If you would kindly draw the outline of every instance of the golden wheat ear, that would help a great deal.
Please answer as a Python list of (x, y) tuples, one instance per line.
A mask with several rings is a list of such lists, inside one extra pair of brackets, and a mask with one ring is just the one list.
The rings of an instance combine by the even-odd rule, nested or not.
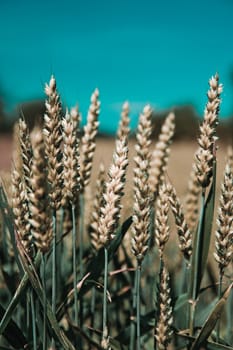
[(186, 260), (189, 261), (191, 257), (192, 253), (192, 236), (188, 226), (185, 219), (182, 206), (178, 197), (175, 189), (171, 184), (167, 184), (167, 189), (169, 202), (174, 216), (177, 229), (177, 231), (179, 239), (179, 247)]
[(170, 279), (169, 274), (166, 268), (163, 263), (160, 271), (158, 288), (156, 308), (156, 323), (154, 335), (155, 339), (156, 349), (160, 350), (164, 350), (168, 349), (168, 345), (171, 341), (171, 339), (173, 332), (172, 326), (173, 322), (173, 314), (172, 305), (170, 293), (171, 293), (170, 286)]
[(141, 263), (148, 249), (150, 217), (150, 190), (148, 182), (150, 162), (151, 158), (150, 146), (151, 144), (152, 122), (152, 111), (149, 105), (144, 107), (143, 111), (140, 115), (136, 137), (137, 141), (135, 146), (136, 154), (134, 158), (135, 165), (134, 170), (134, 195), (133, 214), (132, 237), (132, 251), (136, 258)]
[(96, 182), (96, 190), (91, 213), (91, 217), (89, 226), (89, 230), (91, 239), (91, 245), (93, 248), (96, 253), (101, 247), (101, 242), (99, 238), (99, 219), (101, 215), (101, 209), (104, 205), (105, 203), (103, 195), (105, 191), (105, 168), (103, 163), (101, 163), (99, 169), (99, 171)]
[(233, 229), (233, 173), (230, 167), (229, 162), (227, 162), (225, 169), (223, 181), (221, 188), (221, 193), (219, 203), (217, 222), (217, 229), (215, 235), (215, 245), (216, 251), (214, 252), (214, 256), (219, 266), (220, 274), (223, 274), (225, 269), (229, 264), (232, 260), (233, 250), (232, 251)]
[(202, 188), (206, 188), (210, 184), (213, 174), (213, 163), (215, 159), (216, 146), (215, 144), (217, 139), (216, 134), (216, 128), (218, 124), (218, 118), (220, 103), (220, 95), (222, 91), (222, 86), (219, 82), (219, 78), (217, 74), (209, 80), (209, 85), (210, 87), (207, 93), (208, 99), (204, 113), (204, 117), (203, 122), (200, 127), (200, 135), (198, 139), (199, 148), (196, 154), (196, 158), (197, 176), (199, 182)]
[(45, 92), (47, 96), (47, 99), (45, 103), (46, 108), (46, 112), (44, 116), (44, 130), (43, 128), (45, 147), (45, 153), (47, 160), (48, 173), (49, 193), (52, 208), (56, 211), (61, 207), (62, 187), (62, 144), (61, 121), (61, 117), (62, 109), (59, 95), (57, 90), (55, 78), (52, 76), (48, 84), (45, 85)]
[(63, 207), (74, 204), (76, 200), (80, 187), (79, 162), (79, 144), (77, 136), (77, 122), (70, 115), (67, 110), (66, 113), (62, 120), (63, 134), (63, 180), (62, 203)]
[(121, 133), (120, 138), (116, 138), (115, 149), (113, 156), (113, 159), (108, 172), (109, 178), (105, 184), (105, 191), (103, 195), (104, 205), (101, 209), (101, 215), (99, 221), (99, 240), (102, 246), (106, 247), (115, 235), (115, 231), (119, 223), (120, 218), (121, 204), (121, 200), (124, 194), (124, 188), (126, 180), (126, 172), (128, 164), (128, 134)]
[(29, 196), (30, 201), (29, 205), (30, 211), (30, 218), (31, 230), (36, 247), (42, 252), (45, 253), (50, 249), (52, 238), (52, 220), (51, 209), (49, 205), (48, 191), (47, 172), (47, 164), (45, 158), (45, 148), (44, 139), (41, 131), (39, 129), (34, 133), (33, 140), (33, 156), (31, 172), (31, 178), (30, 183), (32, 191)]
[(79, 191), (84, 192), (85, 187), (89, 184), (90, 180), (92, 167), (93, 163), (93, 158), (96, 146), (96, 137), (98, 130), (99, 123), (98, 118), (100, 111), (99, 90), (96, 88), (91, 97), (91, 101), (87, 117), (87, 123), (84, 127), (84, 134), (81, 140), (80, 153), (80, 174), (81, 180), (80, 184), (81, 186)]

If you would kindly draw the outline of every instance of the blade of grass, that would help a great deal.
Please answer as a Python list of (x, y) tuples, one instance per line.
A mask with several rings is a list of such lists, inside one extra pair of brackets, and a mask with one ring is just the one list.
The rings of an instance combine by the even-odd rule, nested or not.
[(189, 285), (189, 289), (190, 311), (189, 316), (190, 334), (193, 335), (194, 323), (194, 318), (196, 303), (197, 298), (199, 293), (201, 282), (206, 265), (209, 250), (212, 227), (213, 220), (214, 214), (215, 192), (216, 184), (216, 160), (213, 167), (213, 178), (210, 190), (206, 200), (205, 199), (205, 190), (202, 191), (202, 200), (200, 216), (199, 220), (198, 229), (194, 239), (193, 252), (191, 264), (190, 278)]
[[(5, 328), (1, 333), (6, 338), (10, 345), (17, 349), (26, 349), (28, 348), (28, 344), (27, 340), (22, 332), (16, 323), (10, 318), (10, 319)], [(4, 317), (4, 316), (6, 313), (5, 309), (0, 304), (0, 318)]]
[[(21, 258), (25, 271), (27, 271), (31, 284), (34, 290), (37, 295), (42, 306), (43, 307), (45, 307), (44, 302), (44, 292), (41, 285), (39, 278), (39, 277), (36, 273), (34, 266), (30, 265), (29, 264), (24, 255), (22, 248), (19, 243), (18, 248)], [(51, 306), (47, 299), (46, 305), (47, 313), (47, 317), (49, 321), (51, 328), (53, 331), (57, 339), (64, 348), (66, 350), (75, 350), (74, 346), (71, 343), (62, 330), (61, 330), (56, 318), (54, 314)]]
[[(26, 292), (28, 287), (30, 286), (30, 282), (29, 277), (27, 272), (26, 271), (14, 295), (3, 316), (2, 317), (0, 324), (0, 334), (3, 334), (4, 331), (11, 320), (12, 317), (16, 307), (24, 296)], [(42, 254), (38, 253), (35, 259), (35, 269), (36, 267), (37, 269), (40, 264), (41, 260), (41, 255)]]
[[(233, 350), (233, 348), (227, 345), (222, 344), (214, 342), (206, 341), (205, 346), (206, 347), (202, 349), (209, 350)], [(184, 341), (184, 345), (180, 344), (180, 348), (182, 349), (186, 346), (187, 346), (188, 341), (190, 343), (194, 341), (195, 341), (195, 337), (180, 333), (176, 333), (175, 336), (183, 340)], [(199, 349), (201, 349), (200, 347)]]
[(192, 346), (191, 350), (196, 350), (200, 349), (200, 346), (207, 340), (211, 333), (214, 328), (215, 328), (216, 324), (220, 317), (227, 300), (230, 294), (233, 284), (232, 282), (231, 284), (226, 290), (219, 301), (217, 303), (213, 310), (208, 317), (199, 334), (195, 340)]

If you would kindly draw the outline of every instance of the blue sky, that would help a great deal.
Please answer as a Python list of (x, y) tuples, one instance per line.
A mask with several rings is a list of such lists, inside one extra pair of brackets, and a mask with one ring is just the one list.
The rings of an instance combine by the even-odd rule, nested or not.
[(44, 98), (44, 83), (49, 80), (51, 74), (55, 75), (64, 106), (71, 106), (78, 103), (85, 119), (91, 93), (96, 87), (100, 89), (102, 130), (115, 130), (124, 100), (130, 101), (133, 123), (137, 120), (137, 115), (146, 103), (150, 103), (155, 109), (162, 110), (179, 104), (192, 103), (201, 115), (204, 108), (209, 77), (218, 71), (224, 87), (221, 115), (225, 117), (233, 114), (233, 83), (230, 78), (233, 67), (233, 47), (232, 43), (233, 33), (232, 17), (233, 13), (233, 0), (201, 0), (189, 1), (185, 0), (167, 1), (146, 0), (142, 1), (105, 0), (29, 1), (2, 0), (0, 6), (0, 88), (6, 100), (6, 109), (11, 110), (19, 103), (31, 99)]

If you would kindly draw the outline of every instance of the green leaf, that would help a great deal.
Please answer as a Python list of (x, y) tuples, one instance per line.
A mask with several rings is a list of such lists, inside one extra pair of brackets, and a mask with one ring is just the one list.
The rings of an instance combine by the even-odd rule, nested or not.
[[(17, 349), (26, 349), (28, 344), (28, 343), (24, 335), (17, 325), (13, 320), (10, 320), (3, 333), (3, 336), (6, 338), (10, 345)], [(2, 318), (5, 313), (5, 309), (0, 305), (0, 318)]]
[(178, 329), (185, 329), (187, 326), (187, 318), (188, 314), (187, 312), (189, 305), (188, 298), (188, 294), (186, 293), (182, 294), (181, 294), (175, 302), (173, 314), (174, 316), (174, 321), (173, 326), (174, 326)]
[(192, 346), (191, 350), (198, 350), (202, 344), (206, 341), (215, 327), (218, 320), (219, 319), (223, 309), (225, 305), (232, 288), (233, 284), (233, 282), (226, 290), (221, 298), (217, 303), (212, 311), (208, 317), (200, 332), (194, 342)]
[[(208, 350), (233, 350), (233, 348), (229, 346), (218, 343), (207, 341), (206, 341), (204, 350), (205, 349)], [(182, 345), (181, 343), (179, 348), (184, 349), (184, 346), (187, 346), (187, 344), (192, 342), (195, 341), (195, 337), (180, 333), (175, 333), (175, 337), (179, 337), (178, 338), (183, 340), (183, 344)]]
[[(19, 243), (18, 248), (25, 271), (27, 272), (32, 286), (34, 290), (37, 295), (42, 306), (43, 308), (44, 306), (44, 301), (43, 290), (39, 279), (34, 266), (28, 264), (28, 262), (25, 257), (22, 248)], [(62, 330), (61, 330), (56, 318), (52, 311), (51, 305), (50, 305), (48, 301), (47, 302), (46, 307), (47, 313), (47, 317), (52, 330), (53, 330), (54, 334), (58, 340), (65, 350), (75, 350), (74, 346), (71, 343)]]
[[(12, 317), (16, 307), (24, 296), (29, 285), (29, 277), (27, 272), (26, 272), (23, 277), (12, 299), (6, 310), (4, 315), (2, 317), (0, 324), (0, 334), (3, 334), (4, 331), (11, 320)], [(41, 256), (39, 253), (36, 257), (35, 261), (35, 265), (36, 269), (39, 265), (41, 260)]]
[(216, 188), (216, 162), (214, 162), (213, 169), (213, 177), (211, 187), (206, 200), (204, 202), (204, 191), (202, 197), (202, 205), (200, 217), (197, 231), (195, 237), (194, 242), (192, 259), (191, 264), (190, 284), (189, 293), (189, 299), (196, 300), (199, 293), (201, 282), (206, 266), (209, 249), (211, 236), (212, 226), (214, 215), (215, 194)]

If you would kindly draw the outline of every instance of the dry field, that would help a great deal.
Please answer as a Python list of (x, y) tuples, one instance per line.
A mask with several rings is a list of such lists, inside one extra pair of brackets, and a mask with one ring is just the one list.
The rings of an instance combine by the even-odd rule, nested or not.
[[(169, 162), (167, 175), (174, 186), (180, 198), (184, 198), (187, 191), (187, 185), (193, 161), (194, 161), (194, 154), (197, 148), (197, 140), (185, 141), (175, 141), (171, 146), (171, 153)], [(95, 185), (95, 181), (99, 168), (100, 163), (102, 162), (107, 170), (111, 162), (115, 144), (115, 139), (110, 137), (106, 138), (101, 137), (97, 139), (97, 144), (94, 158), (92, 174), (92, 181), (91, 183), (92, 189)], [(13, 144), (11, 135), (0, 135), (0, 172), (7, 176), (7, 174), (10, 170), (12, 166), (12, 156)], [(223, 143), (219, 143), (219, 147), (217, 153), (217, 162), (218, 166), (217, 173), (217, 185), (220, 185), (223, 174), (226, 158), (228, 144)], [(130, 188), (132, 188), (132, 182), (134, 162), (133, 159), (135, 152), (134, 148), (135, 144), (132, 139), (129, 144), (129, 166), (127, 171), (126, 194), (130, 192)]]
[(43, 130), (37, 127), (30, 134), (25, 120), (21, 119), (15, 129), (14, 144), (10, 136), (0, 136), (0, 171), (1, 175), (0, 198), (1, 221), (0, 270), (0, 348), (6, 349), (109, 350), (168, 350), (173, 349), (198, 350), (203, 348), (211, 350), (233, 350), (233, 318), (231, 312), (233, 305), (232, 287), (233, 239), (233, 150), (220, 140), (216, 142), (220, 96), (222, 88), (217, 74), (209, 80), (208, 98), (197, 140), (172, 142), (175, 128), (175, 115), (171, 111), (165, 119), (157, 140), (151, 138), (154, 120), (151, 107), (147, 105), (140, 114), (135, 139), (129, 137), (129, 104), (124, 103), (116, 139), (98, 137), (99, 93), (97, 89), (92, 93), (87, 122), (81, 134), (79, 130), (80, 115), (76, 108), (63, 114), (54, 76), (45, 87), (46, 98)]

